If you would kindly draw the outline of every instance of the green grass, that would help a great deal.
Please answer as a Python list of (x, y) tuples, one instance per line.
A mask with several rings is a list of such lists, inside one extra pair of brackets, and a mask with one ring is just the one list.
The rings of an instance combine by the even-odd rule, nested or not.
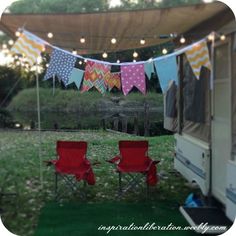
[[(69, 203), (65, 204), (51, 203), (47, 204), (42, 210), (35, 236), (62, 236), (66, 235), (75, 236), (85, 236), (92, 235), (101, 236), (108, 235), (117, 236), (121, 235), (128, 236), (144, 235), (153, 236), (157, 235), (162, 236), (168, 235), (175, 236), (193, 236), (197, 234), (192, 231), (174, 230), (161, 230), (160, 228), (167, 228), (170, 223), (172, 227), (181, 227), (183, 228), (189, 224), (187, 222), (179, 211), (177, 207), (172, 204), (167, 205), (165, 202), (158, 201), (150, 203), (135, 203), (113, 202), (94, 203), (90, 204)], [(146, 230), (137, 230), (137, 227), (142, 227), (146, 225)], [(130, 226), (130, 230), (119, 230), (121, 226), (126, 229)], [(116, 230), (111, 230), (112, 226), (118, 229)], [(147, 226), (149, 226), (149, 230), (147, 230)]]
[[(0, 136), (0, 167), (0, 192), (10, 193), (15, 191), (18, 196), (2, 196), (1, 201), (1, 207), (4, 211), (1, 216), (4, 223), (9, 230), (19, 235), (33, 235), (37, 223), (41, 208), (48, 202), (54, 200), (54, 175), (52, 167), (43, 166), (43, 188), (40, 184), (39, 173), (39, 160), (38, 156), (39, 140), (37, 132), (20, 132), (15, 131), (9, 132), (5, 131), (1, 131)], [(118, 154), (118, 141), (124, 139), (145, 139), (149, 140), (149, 154), (154, 160), (162, 160), (158, 167), (158, 171), (165, 172), (168, 179), (161, 179), (160, 184), (151, 188), (150, 201), (164, 201), (171, 202), (177, 205), (183, 202), (190, 190), (184, 186), (184, 180), (173, 172), (173, 145), (174, 141), (173, 136), (166, 136), (146, 138), (133, 136), (125, 134), (117, 134), (101, 131), (82, 131), (78, 132), (42, 132), (42, 159), (47, 160), (55, 158), (55, 144), (57, 140), (84, 140), (89, 142), (88, 152), (87, 156), (93, 162), (98, 160), (101, 164), (94, 167), (97, 182), (95, 186), (88, 186), (87, 203), (95, 203), (111, 201), (117, 201), (116, 195), (117, 191), (118, 183), (117, 173), (115, 173), (113, 166), (104, 161)], [(141, 202), (145, 200), (145, 195), (142, 191), (139, 193), (130, 193), (121, 201), (128, 202)], [(68, 202), (76, 200), (73, 197), (68, 196), (67, 200)], [(77, 199), (78, 202), (82, 199)]]

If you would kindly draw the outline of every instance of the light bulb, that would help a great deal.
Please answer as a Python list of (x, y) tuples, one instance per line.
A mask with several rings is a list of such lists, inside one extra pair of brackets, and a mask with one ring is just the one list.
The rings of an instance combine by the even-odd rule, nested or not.
[(111, 41), (112, 44), (116, 44), (117, 41), (116, 38), (112, 38)]
[(102, 55), (103, 58), (107, 58), (108, 56), (108, 55), (105, 51)]
[(134, 60), (133, 58), (133, 62), (136, 62), (135, 58)]
[(145, 39), (144, 38), (140, 40), (140, 44), (143, 45), (146, 43)]
[(138, 57), (138, 53), (135, 51), (134, 50), (133, 57), (136, 58)]
[(22, 34), (18, 31), (16, 31), (15, 34), (16, 37), (20, 37), (21, 35)]
[(180, 42), (182, 44), (184, 44), (186, 41), (186, 39), (182, 36), (181, 35)]
[(221, 35), (220, 38), (221, 41), (223, 41), (227, 38), (226, 37), (225, 35)]
[(48, 38), (53, 38), (53, 33), (51, 32), (50, 31), (47, 35)]
[(72, 54), (77, 55), (77, 51), (74, 49), (73, 48)]
[(167, 52), (168, 52), (166, 48), (165, 47), (162, 51), (163, 54), (167, 54)]
[(4, 43), (2, 46), (3, 49), (7, 49), (7, 44)]
[(83, 62), (80, 60), (79, 63), (81, 66)]
[(214, 41), (215, 38), (214, 33), (210, 33), (212, 34), (208, 35), (208, 40), (213, 41)]
[(118, 58), (117, 63), (120, 63), (120, 60)]
[(8, 41), (9, 46), (10, 45), (13, 45), (14, 43), (14, 41), (12, 39)]
[(82, 36), (80, 39), (81, 44), (82, 43), (86, 43), (84, 42), (86, 41), (84, 37)]

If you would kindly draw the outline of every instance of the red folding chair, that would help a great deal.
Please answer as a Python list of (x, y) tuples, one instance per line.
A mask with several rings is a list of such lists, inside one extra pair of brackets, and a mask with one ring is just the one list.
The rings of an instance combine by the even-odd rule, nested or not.
[[(49, 164), (53, 164), (55, 168), (55, 195), (57, 200), (62, 195), (58, 191), (59, 177), (65, 182), (67, 187), (69, 187), (75, 194), (79, 189), (78, 185), (78, 181), (83, 180), (85, 188), (87, 182), (90, 186), (95, 184), (95, 177), (91, 165), (89, 161), (86, 157), (87, 147), (87, 142), (79, 141), (57, 141), (56, 149), (57, 155), (57, 159), (48, 162)], [(79, 192), (83, 193), (82, 191)]]
[[(160, 161), (153, 161), (148, 155), (148, 141), (119, 141), (119, 145), (120, 155), (116, 156), (107, 162), (112, 163), (116, 165), (116, 170), (119, 174), (119, 193), (121, 197), (121, 195), (134, 187), (141, 185), (142, 181), (141, 182), (142, 176), (146, 178), (147, 193), (148, 195), (150, 185), (156, 185), (158, 181), (157, 171), (156, 169), (156, 165)], [(122, 187), (122, 175), (126, 181), (126, 185)]]

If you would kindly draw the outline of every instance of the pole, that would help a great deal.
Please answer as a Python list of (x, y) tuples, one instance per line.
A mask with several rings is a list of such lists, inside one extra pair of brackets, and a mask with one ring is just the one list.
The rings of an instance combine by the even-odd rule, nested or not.
[(36, 68), (36, 82), (37, 98), (37, 107), (38, 123), (38, 127), (39, 143), (38, 155), (39, 159), (39, 169), (40, 183), (42, 187), (43, 185), (43, 179), (42, 166), (41, 143), (42, 143), (41, 136), (41, 125), (40, 108), (40, 104), (39, 87), (39, 81), (38, 68), (39, 70), (38, 66), (38, 62), (37, 61)]

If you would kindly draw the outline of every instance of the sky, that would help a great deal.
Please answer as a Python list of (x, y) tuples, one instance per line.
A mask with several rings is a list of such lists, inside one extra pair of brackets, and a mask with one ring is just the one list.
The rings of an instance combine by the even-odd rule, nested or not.
[(121, 1), (119, 0), (111, 0), (110, 3), (110, 7), (115, 7), (121, 5)]

